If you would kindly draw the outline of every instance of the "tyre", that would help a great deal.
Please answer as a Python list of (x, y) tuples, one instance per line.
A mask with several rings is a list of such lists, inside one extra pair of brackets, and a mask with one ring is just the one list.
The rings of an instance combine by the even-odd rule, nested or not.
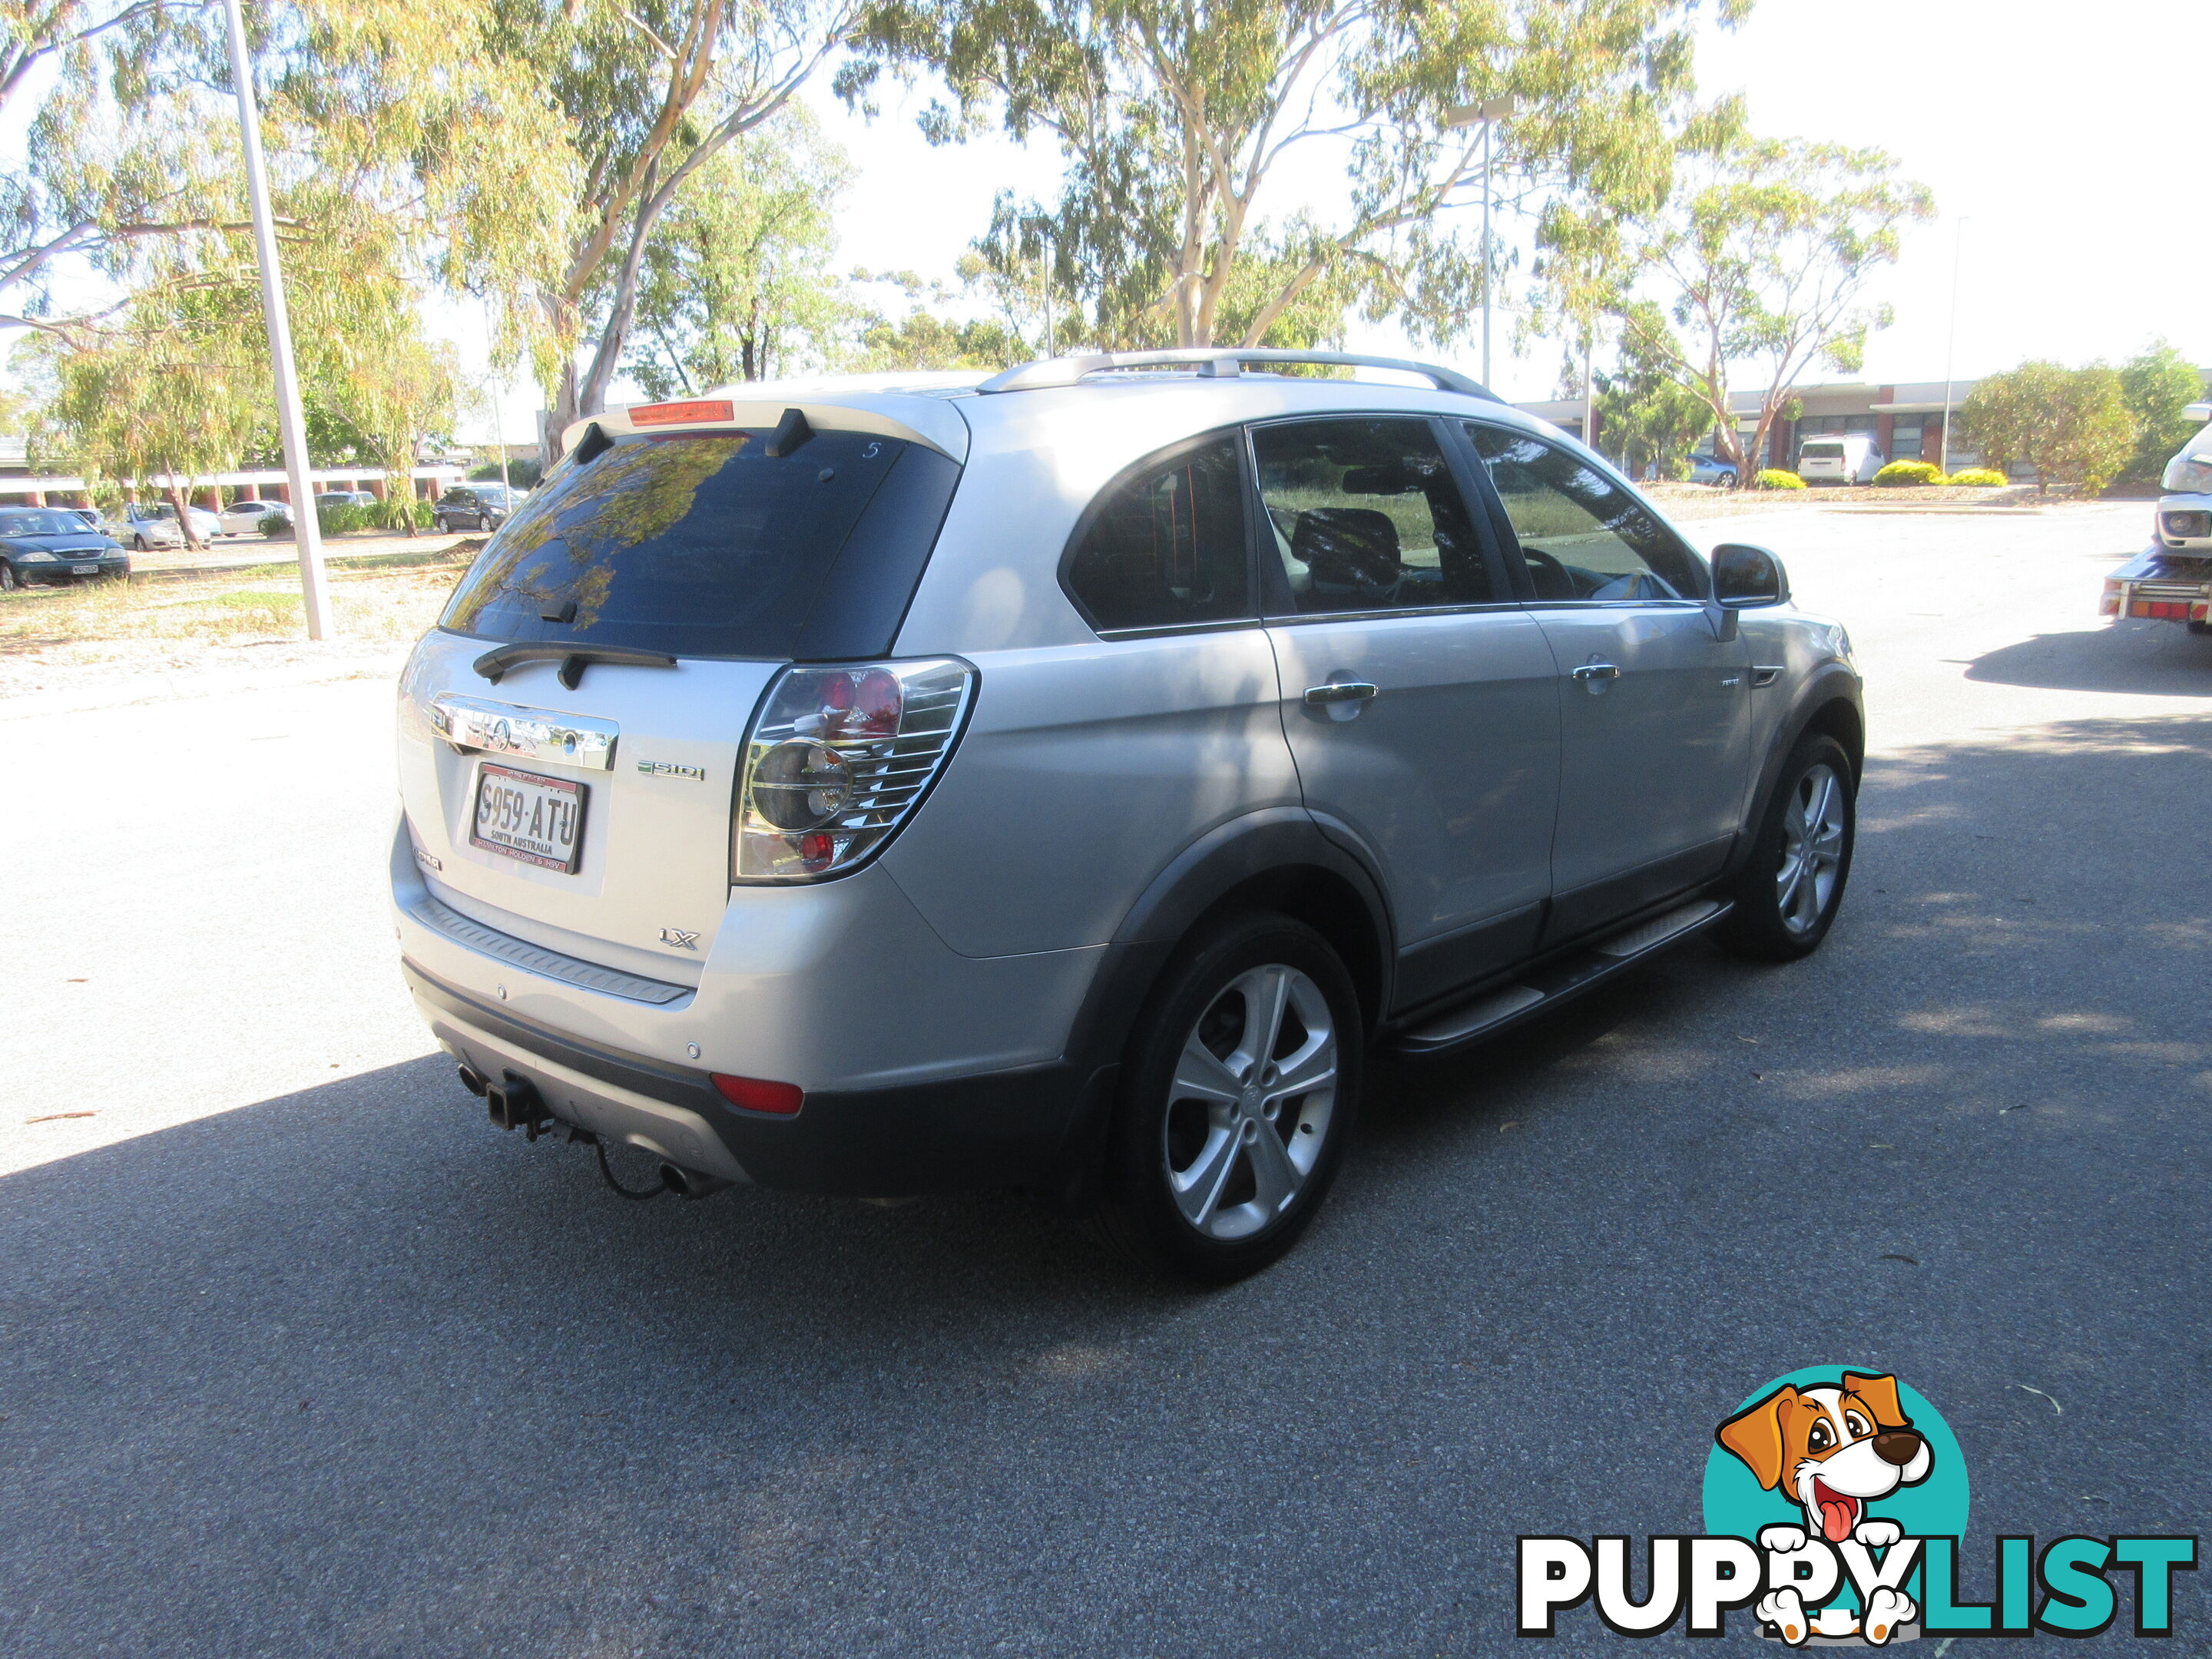
[(132, 545), (137, 551), (143, 553), (149, 550), (148, 543), (143, 534), (134, 536)]
[(1814, 732), (1802, 738), (1786, 762), (1732, 896), (1735, 908), (1717, 932), (1722, 943), (1738, 954), (1754, 960), (1791, 961), (1807, 956), (1820, 945), (1832, 925), (1847, 884), (1855, 842), (1855, 777), (1848, 757), (1838, 742)]
[(13, 592), (19, 586), (19, 580), (13, 565), (4, 562), (0, 562), (0, 592)]
[(439, 515), (434, 520), (436, 532), (441, 534), (449, 534), (453, 533), (451, 523), (444, 516)]
[(1356, 1121), (1363, 1054), (1362, 1013), (1344, 964), (1318, 933), (1284, 915), (1259, 912), (1217, 926), (1192, 941), (1165, 973), (1130, 1038), (1109, 1135), (1101, 1221), (1108, 1236), (1146, 1267), (1201, 1283), (1231, 1283), (1274, 1262), (1297, 1242), (1332, 1182)]
[(2191, 634), (2199, 635), (2212, 635), (2212, 622), (2192, 619), (2186, 623), (2187, 630)]

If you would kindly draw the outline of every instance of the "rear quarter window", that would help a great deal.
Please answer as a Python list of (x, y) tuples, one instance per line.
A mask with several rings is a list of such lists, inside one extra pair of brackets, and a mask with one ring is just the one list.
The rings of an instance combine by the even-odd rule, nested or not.
[(1097, 632), (1201, 625), (1253, 617), (1242, 447), (1237, 436), (1227, 434), (1184, 445), (1138, 464), (1105, 489), (1086, 514), (1064, 566), (1064, 586)]
[(767, 428), (623, 438), (583, 464), (563, 465), (521, 502), (467, 572), (441, 621), (447, 630), (503, 641), (574, 641), (693, 656), (763, 658), (864, 656), (888, 653), (959, 477), (957, 465), (927, 447), (874, 434), (820, 429), (788, 455), (769, 456)]

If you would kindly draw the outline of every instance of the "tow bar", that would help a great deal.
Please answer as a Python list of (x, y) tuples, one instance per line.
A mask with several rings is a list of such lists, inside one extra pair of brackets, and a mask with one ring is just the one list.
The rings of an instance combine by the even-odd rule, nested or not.
[[(458, 1069), (459, 1080), (471, 1093), (486, 1099), (490, 1122), (504, 1131), (521, 1127), (531, 1142), (550, 1131), (556, 1121), (533, 1082), (512, 1070), (505, 1070), (496, 1080), (463, 1063)], [(607, 1159), (605, 1144), (594, 1132), (566, 1125), (568, 1143), (590, 1145), (595, 1151), (602, 1176), (610, 1188), (623, 1198), (641, 1201), (666, 1194), (695, 1200), (709, 1196), (734, 1184), (729, 1181), (663, 1161), (658, 1167), (658, 1185), (648, 1188), (627, 1188), (616, 1178)]]

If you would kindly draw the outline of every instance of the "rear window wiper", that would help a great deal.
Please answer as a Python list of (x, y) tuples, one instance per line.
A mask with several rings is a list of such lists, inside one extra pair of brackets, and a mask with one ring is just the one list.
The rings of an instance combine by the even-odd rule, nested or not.
[(509, 668), (532, 661), (558, 661), (557, 677), (563, 686), (573, 690), (580, 684), (585, 668), (591, 664), (674, 668), (678, 659), (672, 655), (630, 648), (556, 642), (515, 642), (499, 647), (475, 659), (474, 671), (495, 684)]

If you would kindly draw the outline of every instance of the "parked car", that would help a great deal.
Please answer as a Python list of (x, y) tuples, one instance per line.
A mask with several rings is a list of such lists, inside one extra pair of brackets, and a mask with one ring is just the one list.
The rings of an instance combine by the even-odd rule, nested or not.
[(228, 536), (257, 535), (261, 533), (263, 521), (272, 514), (281, 516), (289, 524), (291, 520), (291, 509), (287, 502), (249, 498), (233, 502), (218, 514), (222, 534)]
[(1739, 475), (1737, 466), (1733, 463), (1710, 454), (1697, 453), (1691, 456), (1692, 468), (1690, 482), (1702, 484), (1734, 486)]
[[(424, 1018), (498, 1124), (594, 1143), (643, 1148), (667, 1189), (697, 1197), (734, 1182), (866, 1197), (1015, 1186), (1086, 1207), (1140, 1261), (1206, 1281), (1251, 1273), (1286, 1250), (1322, 1202), (1354, 1127), (1368, 1053), (1456, 1054), (1706, 928), (1748, 957), (1787, 961), (1821, 944), (1849, 877), (1863, 729), (1860, 682), (1843, 627), (1794, 610), (1780, 562), (1749, 545), (1702, 556), (1600, 457), (1449, 370), (1374, 359), (1247, 349), (1064, 359), (900, 390), (874, 380), (751, 386), (595, 416), (566, 434), (567, 456), (473, 563), (401, 678), (399, 816), (389, 866), (405, 976)], [(1245, 371), (1291, 361), (1416, 369), (1435, 389)]]
[(320, 493), (314, 498), (318, 510), (325, 511), (337, 507), (370, 507), (376, 505), (379, 498), (370, 490), (331, 490)]
[[(2161, 478), (2162, 494), (2154, 514), (2154, 539), (2160, 548), (2203, 556), (2212, 556), (2212, 424), (2207, 424), (2171, 460)], [(2212, 403), (2190, 404), (2185, 412), (2193, 417), (2212, 421)]]
[(112, 538), (86, 526), (78, 511), (61, 508), (0, 508), (0, 590), (11, 590), (33, 583), (56, 583), (129, 574), (129, 557)]
[(1836, 435), (1808, 438), (1799, 444), (1797, 475), (1807, 485), (1837, 483), (1847, 485), (1869, 483), (1886, 460), (1871, 434), (1848, 433)]
[[(2190, 440), (2168, 464), (2161, 480), (2163, 493), (2154, 509), (2152, 544), (2104, 579), (2100, 612), (2121, 621), (2148, 619), (2185, 623), (2191, 634), (2212, 634), (2212, 425), (2207, 425)], [(2185, 412), (2194, 419), (2212, 421), (2212, 403), (2189, 405)]]
[(479, 483), (450, 486), (442, 494), (434, 507), (437, 530), (448, 533), (462, 528), (479, 532), (495, 531), (509, 518), (520, 496), (506, 485), (495, 483)]
[[(143, 552), (155, 547), (181, 547), (187, 544), (174, 507), (170, 503), (129, 502), (125, 504), (116, 534), (135, 550)], [(215, 514), (194, 506), (187, 508), (195, 538), (204, 544), (212, 541), (220, 532), (220, 520)]]

